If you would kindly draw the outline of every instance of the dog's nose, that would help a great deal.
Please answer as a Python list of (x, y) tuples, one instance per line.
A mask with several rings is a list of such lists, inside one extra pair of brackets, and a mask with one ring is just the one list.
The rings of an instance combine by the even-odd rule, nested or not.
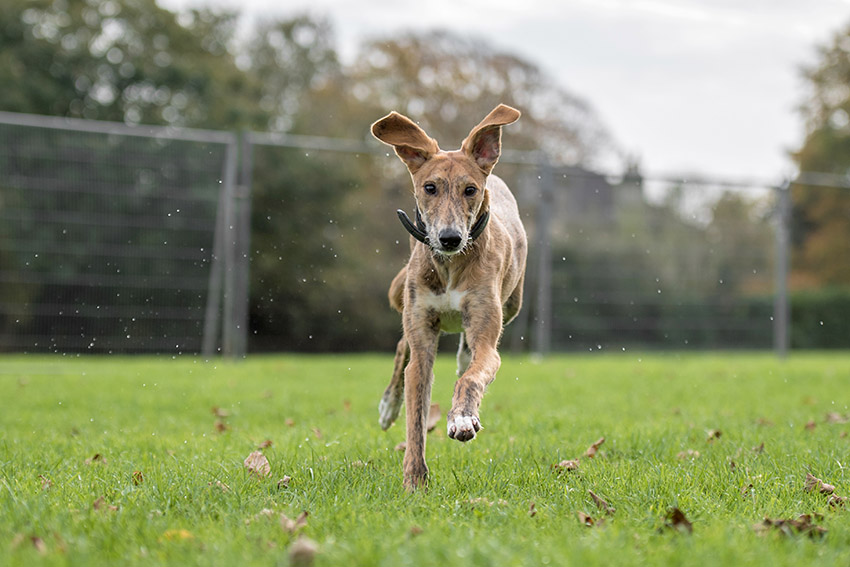
[(444, 250), (451, 251), (455, 250), (460, 246), (462, 239), (461, 233), (453, 229), (445, 229), (439, 233), (439, 241)]

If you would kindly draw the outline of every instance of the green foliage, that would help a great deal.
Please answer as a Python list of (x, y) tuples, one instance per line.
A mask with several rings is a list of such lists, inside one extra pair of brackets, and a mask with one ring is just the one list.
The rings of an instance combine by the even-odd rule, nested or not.
[[(446, 438), (443, 420), (429, 437), (430, 490), (410, 495), (401, 488), (401, 453), (392, 449), (405, 435), (399, 424), (384, 433), (378, 428), (376, 405), (393, 365), (388, 356), (259, 356), (238, 364), (188, 359), (31, 357), (3, 358), (0, 376), (0, 400), (16, 400), (0, 413), (0, 561), (5, 565), (285, 565), (294, 536), (283, 529), (278, 518), (309, 511), (303, 534), (319, 544), (315, 565), (654, 565), (724, 565), (759, 566), (846, 565), (850, 560), (849, 511), (829, 506), (828, 496), (803, 489), (807, 472), (835, 486), (837, 495), (850, 495), (847, 460), (848, 407), (845, 393), (850, 363), (846, 354), (797, 354), (782, 362), (765, 355), (649, 355), (553, 357), (542, 362), (505, 356), (499, 377), (490, 387), (481, 412), (485, 428), (474, 442), (462, 444)], [(792, 519), (803, 513), (822, 514), (815, 522), (829, 531), (823, 538), (754, 532), (764, 517)], [(454, 379), (453, 359), (440, 358), (433, 396), (446, 413)], [(257, 480), (244, 469), (243, 460), (267, 439), (271, 476)], [(617, 510), (600, 527), (585, 527), (576, 512), (603, 517), (587, 491), (592, 490)], [(692, 535), (664, 529), (664, 517), (676, 505), (694, 525)], [(551, 465), (578, 457), (579, 470), (559, 473)], [(604, 436), (596, 459), (580, 458), (590, 444)], [(287, 488), (277, 486), (284, 475), (291, 477)], [(708, 430), (722, 433), (709, 443)]]
[(828, 289), (795, 292), (791, 297), (791, 343), (794, 348), (806, 349), (815, 348), (850, 348), (850, 290), (843, 288), (826, 288)]

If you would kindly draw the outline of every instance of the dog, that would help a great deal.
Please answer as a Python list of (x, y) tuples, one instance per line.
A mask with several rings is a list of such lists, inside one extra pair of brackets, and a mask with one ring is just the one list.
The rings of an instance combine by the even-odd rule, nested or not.
[(518, 120), (521, 112), (506, 105), (499, 105), (471, 130), (458, 151), (445, 151), (412, 120), (394, 111), (373, 124), (370, 131), (379, 140), (391, 146), (410, 172), (416, 205), (415, 222), (400, 209), (397, 214), (410, 235), (411, 254), (406, 265), (390, 283), (389, 304), (402, 314), (403, 335), (396, 348), (392, 378), (379, 403), (379, 424), (385, 431), (397, 419), (403, 400), (406, 405), (406, 446), (403, 464), (403, 486), (412, 491), (427, 484), (428, 468), (425, 460), (426, 426), (429, 412), (434, 363), (440, 332), (460, 333), (457, 375), (451, 409), (447, 415), (448, 437), (463, 442), (473, 439), (481, 428), (479, 409), (485, 389), (494, 379), (501, 363), (497, 349), (504, 326), (515, 317), (521, 308), (527, 255), (527, 238), (514, 197), (501, 179), (491, 173), (501, 154), (501, 128)]

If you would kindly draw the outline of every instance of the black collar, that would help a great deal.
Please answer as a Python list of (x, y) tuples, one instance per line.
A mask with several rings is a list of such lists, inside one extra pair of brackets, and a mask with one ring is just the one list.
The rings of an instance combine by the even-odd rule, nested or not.
[[(422, 219), (420, 211), (417, 206), (416, 211), (416, 225), (413, 224), (406, 213), (402, 209), (397, 210), (398, 217), (406, 230), (417, 240), (427, 245), (429, 245), (426, 227)], [(482, 234), (488, 223), (490, 215), (489, 210), (483, 213), (471, 228), (469, 235), (470, 240), (474, 241)]]

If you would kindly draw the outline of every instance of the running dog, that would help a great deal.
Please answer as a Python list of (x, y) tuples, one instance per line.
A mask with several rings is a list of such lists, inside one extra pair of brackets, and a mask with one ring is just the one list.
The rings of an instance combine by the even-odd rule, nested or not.
[(390, 305), (402, 314), (403, 335), (397, 346), (392, 378), (379, 404), (379, 424), (386, 430), (397, 419), (403, 400), (406, 405), (406, 447), (403, 464), (404, 485), (409, 491), (426, 485), (428, 470), (425, 460), (426, 426), (430, 405), (434, 361), (440, 332), (460, 333), (457, 375), (451, 409), (447, 415), (448, 437), (469, 442), (481, 428), (479, 408), (485, 389), (495, 378), (501, 362), (497, 349), (504, 326), (514, 318), (521, 307), (527, 252), (527, 238), (514, 197), (501, 179), (491, 173), (501, 154), (501, 127), (519, 120), (520, 111), (501, 104), (472, 129), (459, 150), (445, 151), (412, 120), (394, 111), (371, 126), (374, 137), (391, 146), (410, 172), (416, 205), (414, 222), (400, 209), (397, 214), (410, 235), (411, 254), (407, 264), (392, 281), (389, 292)]

